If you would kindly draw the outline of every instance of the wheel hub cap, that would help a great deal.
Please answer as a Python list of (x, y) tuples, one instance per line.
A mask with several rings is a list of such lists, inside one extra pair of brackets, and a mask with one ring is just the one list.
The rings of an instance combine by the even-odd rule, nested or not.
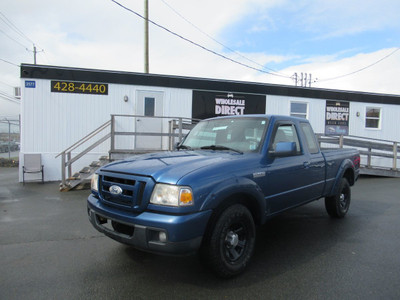
[(340, 202), (340, 206), (343, 208), (347, 207), (346, 206), (347, 198), (346, 200), (346, 196), (343, 192), (340, 196), (339, 200)]
[(237, 246), (239, 242), (239, 238), (238, 234), (237, 234), (232, 231), (229, 231), (227, 235), (225, 241), (226, 241), (226, 245), (230, 248), (233, 248)]

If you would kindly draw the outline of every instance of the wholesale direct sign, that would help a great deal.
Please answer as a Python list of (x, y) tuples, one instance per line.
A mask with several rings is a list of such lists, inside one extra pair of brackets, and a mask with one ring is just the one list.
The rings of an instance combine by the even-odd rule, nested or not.
[(192, 118), (202, 119), (220, 116), (240, 115), (251, 114), (265, 114), (265, 109), (266, 95), (260, 95), (237, 93), (227, 93), (203, 91), (193, 91), (192, 106)]
[(326, 100), (325, 127), (325, 135), (349, 135), (349, 102), (343, 101), (334, 101)]
[(218, 115), (242, 115), (244, 114), (245, 106), (245, 102), (247, 102), (243, 99), (235, 99), (233, 98), (233, 94), (228, 94), (228, 97), (232, 97), (230, 98), (225, 98), (221, 97), (215, 98), (215, 114)]

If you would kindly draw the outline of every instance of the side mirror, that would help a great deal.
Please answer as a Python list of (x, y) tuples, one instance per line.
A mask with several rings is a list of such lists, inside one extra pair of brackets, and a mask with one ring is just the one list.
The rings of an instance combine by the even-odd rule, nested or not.
[(280, 142), (276, 144), (275, 151), (273, 150), (269, 152), (272, 156), (277, 157), (293, 156), (297, 154), (296, 143), (294, 142)]

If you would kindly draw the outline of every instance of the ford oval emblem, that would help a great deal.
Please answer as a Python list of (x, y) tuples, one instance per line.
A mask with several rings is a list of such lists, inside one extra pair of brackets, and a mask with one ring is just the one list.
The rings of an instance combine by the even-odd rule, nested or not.
[(122, 194), (123, 191), (122, 188), (116, 185), (112, 185), (111, 187), (110, 185), (109, 192), (114, 195), (118, 195)]

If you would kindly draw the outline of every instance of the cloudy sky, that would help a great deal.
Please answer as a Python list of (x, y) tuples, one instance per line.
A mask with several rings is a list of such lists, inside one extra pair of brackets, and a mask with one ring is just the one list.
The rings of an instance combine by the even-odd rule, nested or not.
[[(253, 0), (149, 0), (149, 19), (177, 35), (150, 23), (150, 73), (225, 79), (294, 85), (293, 74), (312, 74), (312, 87), (394, 94), (400, 94), (400, 0)], [(37, 48), (37, 64), (138, 72), (144, 71), (144, 20), (132, 12), (144, 15), (144, 0), (123, 0), (117, 1), (131, 10), (127, 10), (110, 0), (73, 0), (65, 1), (43, 0), (0, 0), (0, 92), (12, 94), (11, 87), (20, 85), (18, 64), (33, 63), (33, 42)]]

